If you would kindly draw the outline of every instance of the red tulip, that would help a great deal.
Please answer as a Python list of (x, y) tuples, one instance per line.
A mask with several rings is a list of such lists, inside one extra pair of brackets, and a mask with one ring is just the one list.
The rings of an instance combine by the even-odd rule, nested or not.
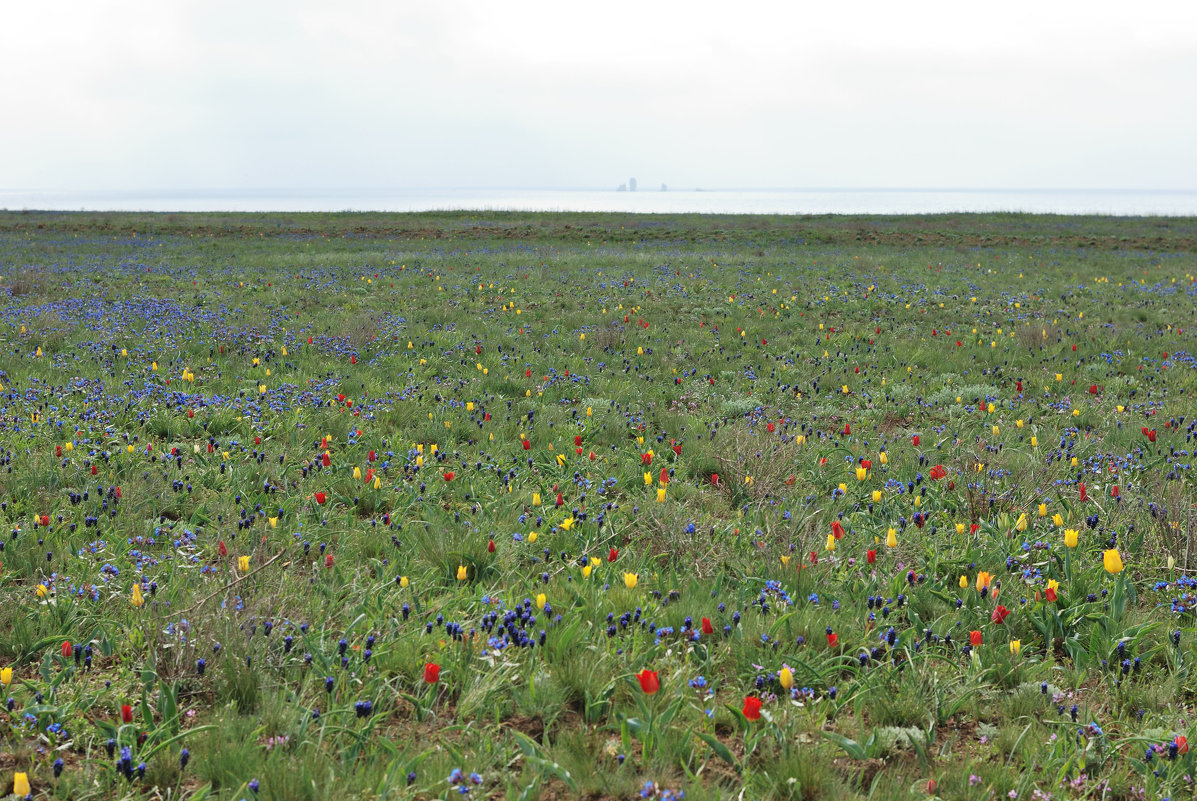
[(920, 438), (917, 434), (912, 436), (912, 444), (916, 447), (920, 445)]
[(582, 437), (579, 435), (575, 435), (574, 442), (575, 440), (575, 446), (581, 446), (582, 444)]
[(1002, 624), (1010, 612), (1006, 607), (999, 605), (994, 610), (991, 616), (991, 620), (996, 624)]
[(833, 520), (832, 525), (832, 532), (835, 539), (840, 540), (844, 535), (844, 530), (839, 520)]
[(657, 672), (644, 669), (636, 676), (643, 692), (647, 694), (654, 694), (659, 690), (660, 686)]
[(1120, 491), (1118, 485), (1114, 485), (1111, 490), (1111, 497), (1116, 499), (1120, 497)]
[(322, 465), (325, 467), (329, 467), (331, 464), (331, 459), (329, 453), (324, 453), (322, 456)]
[(1023, 392), (1023, 388), (1021, 380), (1017, 380), (1019, 381), (1016, 381), (1016, 391), (1020, 393)]
[(64, 658), (68, 658), (72, 655), (73, 651), (72, 644), (68, 641), (63, 641), (61, 648), (61, 653)]
[(369, 451), (367, 456), (368, 462), (372, 463), (375, 461), (376, 457), (375, 451)]
[(530, 441), (525, 439), (526, 440), (522, 440), (522, 446), (524, 450), (530, 450), (531, 444), (530, 446)]
[(495, 544), (493, 539), (488, 541), (487, 549), (488, 553), (495, 553)]
[(1186, 736), (1179, 735), (1174, 739), (1174, 743), (1177, 747), (1178, 754), (1186, 754), (1189, 750)]
[(97, 465), (93, 464), (91, 467), (91, 474), (94, 476), (98, 474), (98, 469)]
[(647, 466), (651, 465), (652, 459), (652, 455), (649, 453), (642, 453), (642, 465)]
[(334, 558), (333, 554), (325, 554), (325, 567), (329, 568), (333, 567), (334, 563)]
[(829, 647), (835, 648), (838, 644), (838, 634), (834, 632), (828, 632), (826, 636)]
[(845, 423), (842, 432), (843, 436), (847, 436), (851, 434), (851, 430), (849, 424)]
[(426, 663), (423, 676), (424, 681), (429, 684), (436, 684), (439, 680), (440, 666), (434, 663)]
[(947, 472), (943, 465), (936, 465), (931, 470), (929, 474), (932, 480), (939, 480), (945, 477)]
[(530, 369), (531, 368), (527, 369), (525, 374), (527, 378), (530, 378), (532, 373)]
[(62, 449), (61, 445), (57, 445), (55, 451), (56, 457), (61, 457), (63, 452)]
[(610, 563), (616, 561), (619, 552), (615, 547), (611, 547), (609, 551), (608, 557), (607, 561)]
[(1083, 483), (1079, 483), (1079, 501), (1083, 502), (1088, 500), (1088, 494), (1087, 496), (1086, 485)]
[(357, 361), (357, 359), (355, 355), (351, 355), (350, 361), (351, 365), (356, 365)]
[(712, 473), (710, 479), (711, 483), (714, 485), (718, 485), (720, 480), (719, 473)]
[(867, 550), (866, 556), (866, 560), (868, 564), (874, 564), (876, 560), (877, 551), (875, 549)]
[(559, 491), (556, 496), (555, 505), (558, 507), (562, 506), (564, 503), (562, 494)]
[(446, 482), (449, 482), (453, 480), (456, 474), (452, 471), (448, 471), (443, 474), (443, 477)]
[(121, 706), (120, 711), (120, 716), (123, 723), (132, 723), (133, 719), (133, 711), (131, 706), (127, 704)]
[(862, 459), (860, 464), (867, 470), (872, 468), (872, 464), (871, 460), (866, 459)]
[(669, 477), (668, 472), (666, 468), (662, 468), (660, 472), (659, 481), (660, 484), (665, 485), (669, 483)]
[(1089, 389), (1089, 394), (1094, 395), (1098, 394), (1098, 386), (1096, 385), (1091, 385)]
[(315, 498), (318, 504), (321, 505), (325, 504), (326, 500), (326, 493), (322, 492), (315, 492)]
[(1045, 592), (1045, 597), (1048, 602), (1056, 602), (1058, 597), (1057, 590), (1052, 587), (1048, 587)]
[(675, 454), (680, 456), (682, 451), (682, 446), (677, 444), (672, 445), (672, 449)]
[(759, 720), (761, 716), (761, 700), (759, 697), (750, 696), (745, 697), (742, 712), (747, 719), (753, 721)]
[(43, 514), (41, 517), (40, 524), (44, 527), (48, 527), (50, 524), (50, 519), (48, 515)]
[(972, 646), (981, 646), (983, 643), (983, 638), (982, 633), (978, 630), (974, 630), (970, 632), (970, 642)]
[(1157, 438), (1156, 430), (1152, 429), (1146, 432), (1147, 437), (1150, 442), (1155, 443)]
[(714, 633), (713, 626), (709, 618), (703, 617), (701, 621), (701, 630), (704, 635), (710, 635)]

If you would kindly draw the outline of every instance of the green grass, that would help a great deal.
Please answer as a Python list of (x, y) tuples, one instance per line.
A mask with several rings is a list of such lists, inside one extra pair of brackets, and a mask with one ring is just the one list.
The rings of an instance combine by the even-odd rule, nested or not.
[[(985, 798), (1175, 798), (1193, 794), (1194, 755), (1167, 748), (1193, 732), (1196, 499), (1190, 473), (1194, 419), (1197, 219), (1022, 216), (769, 217), (455, 212), (422, 214), (0, 214), (0, 668), (13, 669), (0, 716), (0, 791), (24, 772), (37, 798), (461, 798), (449, 775), (460, 769), (471, 797), (541, 799), (634, 797), (848, 799)], [(661, 690), (646, 695), (636, 676), (655, 670)], [(1111, 546), (1126, 565), (1117, 575), (1102, 567)], [(761, 718), (745, 718), (745, 698), (761, 700)]]

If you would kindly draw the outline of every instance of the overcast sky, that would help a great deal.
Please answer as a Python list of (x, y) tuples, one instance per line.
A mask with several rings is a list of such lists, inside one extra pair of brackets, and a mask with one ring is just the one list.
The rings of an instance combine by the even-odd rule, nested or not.
[(0, 189), (65, 190), (434, 187), (612, 187), (635, 175), (644, 187), (965, 187), (1197, 189), (1197, 2), (796, 2), (455, 2), (390, 0), (291, 2), (6, 2), (0, 28)]

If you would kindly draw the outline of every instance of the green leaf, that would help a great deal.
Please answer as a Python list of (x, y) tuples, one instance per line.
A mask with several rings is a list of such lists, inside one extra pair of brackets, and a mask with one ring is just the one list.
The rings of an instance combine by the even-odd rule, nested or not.
[(712, 735), (701, 731), (692, 731), (692, 733), (708, 745), (712, 751), (735, 770), (740, 770), (739, 765), (730, 749), (724, 744)]

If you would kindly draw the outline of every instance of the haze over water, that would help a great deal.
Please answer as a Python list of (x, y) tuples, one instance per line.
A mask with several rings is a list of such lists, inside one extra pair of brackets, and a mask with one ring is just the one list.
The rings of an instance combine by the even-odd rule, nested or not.
[(700, 190), (692, 188), (617, 191), (605, 189), (444, 189), (109, 191), (48, 192), (0, 190), (0, 210), (200, 212), (204, 211), (267, 212), (326, 212), (349, 211), (409, 212), (448, 210), (741, 214), (918, 214), (964, 212), (1024, 212), (1028, 213), (1197, 216), (1197, 191), (956, 189), (902, 189)]

